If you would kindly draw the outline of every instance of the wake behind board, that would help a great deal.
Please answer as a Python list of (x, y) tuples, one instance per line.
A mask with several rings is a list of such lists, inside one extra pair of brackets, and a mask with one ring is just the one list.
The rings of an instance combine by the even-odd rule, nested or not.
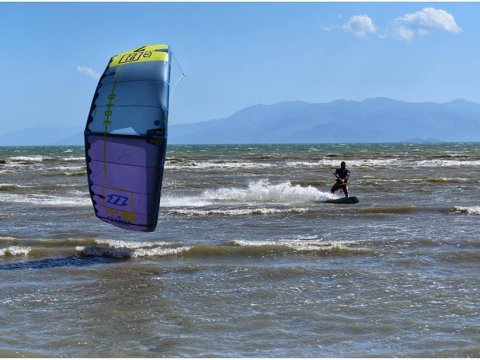
[(324, 203), (345, 204), (354, 204), (359, 203), (359, 199), (356, 197), (341, 197), (343, 198), (325, 200)]

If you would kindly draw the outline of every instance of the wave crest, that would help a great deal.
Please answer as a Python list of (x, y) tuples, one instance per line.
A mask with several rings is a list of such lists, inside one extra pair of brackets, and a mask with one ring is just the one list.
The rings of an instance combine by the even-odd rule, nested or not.
[(461, 213), (469, 215), (480, 215), (480, 206), (472, 206), (468, 207), (456, 206), (454, 208), (454, 212), (459, 213)]
[(190, 245), (161, 242), (152, 243), (148, 242), (130, 242), (110, 240), (100, 240), (93, 246), (78, 246), (74, 249), (84, 256), (100, 256), (120, 258), (159, 257), (173, 256), (192, 257), (257, 257), (281, 255), (292, 255), (297, 254), (322, 256), (329, 255), (345, 255), (364, 254), (373, 252), (373, 249), (346, 246), (352, 242), (326, 242), (322, 240), (296, 240), (262, 241), (237, 240), (221, 244), (212, 245), (208, 244), (196, 244)]
[(28, 247), (14, 246), (8, 246), (10, 247), (0, 249), (0, 256), (28, 256), (32, 248)]

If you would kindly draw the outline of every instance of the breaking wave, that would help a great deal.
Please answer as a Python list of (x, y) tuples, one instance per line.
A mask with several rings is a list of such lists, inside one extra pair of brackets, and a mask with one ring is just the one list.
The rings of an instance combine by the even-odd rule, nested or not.
[(196, 162), (185, 162), (179, 161), (171, 160), (165, 163), (165, 169), (255, 169), (270, 168), (276, 166), (272, 163), (250, 162), (216, 162), (212, 161)]
[(288, 214), (303, 214), (307, 213), (312, 212), (312, 209), (304, 208), (296, 208), (288, 208), (284, 209), (278, 208), (254, 208), (232, 209), (210, 209), (206, 210), (192, 209), (180, 209), (168, 210), (166, 214), (177, 215), (198, 216), (219, 215), (230, 216), (253, 215), (265, 215)]
[(12, 156), (3, 160), (7, 163), (12, 163), (29, 164), (43, 162), (68, 162), (85, 161), (85, 157), (59, 157), (51, 156), (33, 155), (28, 156)]
[(62, 255), (70, 256), (126, 258), (165, 257), (177, 256), (184, 257), (248, 257), (285, 256), (298, 254), (315, 256), (369, 254), (375, 251), (368, 248), (355, 246), (355, 242), (351, 241), (339, 242), (331, 242), (319, 239), (301, 240), (301, 239), (269, 241), (236, 240), (218, 244), (185, 244), (178, 242), (168, 242), (160, 241), (148, 242), (90, 239), (71, 239), (57, 240), (53, 239), (41, 240), (25, 240), (10, 238), (11, 240), (0, 242), (0, 257), (14, 257), (18, 256), (40, 258)]
[(17, 203), (38, 206), (55, 206), (62, 207), (91, 206), (91, 202), (88, 193), (84, 193), (79, 191), (71, 196), (58, 196), (43, 194), (20, 194), (4, 193), (0, 192), (0, 203)]
[(7, 158), (6, 161), (8, 163), (12, 163), (29, 164), (41, 162), (45, 161), (52, 158), (50, 158), (38, 155), (33, 155), (35, 156), (15, 156)]
[(277, 184), (272, 184), (266, 179), (251, 182), (245, 187), (224, 187), (212, 190), (207, 190), (197, 196), (175, 197), (166, 195), (161, 201), (161, 205), (168, 207), (182, 207), (186, 206), (195, 207), (199, 207), (218, 204), (243, 204), (247, 205), (256, 204), (303, 204), (335, 198), (331, 193), (321, 191), (312, 186), (307, 186), (293, 185), (289, 182), (285, 182)]
[(344, 255), (371, 253), (373, 250), (365, 248), (355, 247), (348, 247), (346, 242), (331, 243), (320, 240), (297, 240), (263, 241), (238, 240), (217, 245), (199, 244), (190, 245), (162, 243), (149, 243), (117, 242), (103, 241), (104, 246), (82, 247), (78, 247), (75, 249), (85, 256), (107, 256), (125, 258), (150, 257), (178, 256), (187, 257), (227, 257), (231, 256), (236, 257), (249, 257), (273, 255), (290, 255), (298, 253), (302, 254), (319, 255), (333, 254)]
[(480, 206), (472, 206), (468, 207), (456, 206), (454, 208), (454, 212), (459, 213), (470, 215), (480, 215)]
[[(312, 168), (325, 167), (333, 168), (339, 166), (339, 160), (330, 157), (325, 159), (315, 160), (271, 161), (270, 162), (262, 161), (249, 162), (241, 160), (237, 161), (227, 161), (223, 162), (215, 161), (186, 161), (183, 159), (168, 159), (165, 165), (166, 169), (182, 170), (197, 169), (254, 169), (304, 167)], [(369, 168), (386, 167), (415, 168), (419, 167), (424, 168), (447, 167), (463, 167), (467, 166), (476, 167), (480, 166), (480, 160), (474, 159), (432, 159), (422, 160), (394, 158), (381, 159), (357, 159), (347, 160), (347, 166), (355, 168), (360, 168), (364, 167)]]
[(61, 175), (70, 176), (83, 176), (87, 175), (86, 166), (81, 165), (83, 166), (61, 166), (49, 168), (45, 173), (45, 176), (57, 176)]
[[(395, 158), (391, 159), (369, 159), (347, 160), (347, 166), (352, 167), (414, 167), (412, 168), (421, 167), (429, 168), (434, 167), (458, 167), (471, 166), (475, 167), (480, 166), (480, 160), (449, 160), (445, 159), (423, 160), (402, 159)], [(301, 166), (306, 167), (338, 167), (339, 163), (338, 160), (324, 159), (316, 161), (287, 161), (286, 166), (297, 167)]]
[[(33, 185), (20, 185), (14, 184), (7, 183), (3, 184), (0, 184), (0, 192), (21, 192), (30, 191), (33, 189), (42, 191), (43, 190), (57, 190), (74, 189), (78, 188), (79, 189), (85, 188), (88, 186), (86, 184), (82, 183), (67, 184), (61, 183), (56, 183)], [(37, 195), (40, 196), (40, 194)]]
[(0, 256), (27, 256), (31, 250), (31, 248), (29, 247), (11, 246), (9, 246), (5, 248), (0, 248)]

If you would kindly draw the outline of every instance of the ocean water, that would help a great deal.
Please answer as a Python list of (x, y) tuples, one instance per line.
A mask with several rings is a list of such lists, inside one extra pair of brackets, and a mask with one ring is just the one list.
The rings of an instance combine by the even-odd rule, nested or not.
[[(169, 146), (158, 227), (154, 233), (127, 232), (100, 221), (94, 215), (88, 193), (83, 147), (0, 147), (0, 357), (40, 356), (129, 357), (378, 357), (480, 357), (480, 144), (394, 144)], [(351, 171), (350, 190), (361, 202), (355, 205), (324, 204), (333, 181), (332, 171), (344, 160)]]

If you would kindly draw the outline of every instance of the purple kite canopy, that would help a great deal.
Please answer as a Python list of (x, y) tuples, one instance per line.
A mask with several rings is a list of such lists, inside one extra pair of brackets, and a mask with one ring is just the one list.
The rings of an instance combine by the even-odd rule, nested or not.
[(99, 82), (93, 98), (84, 134), (89, 189), (96, 216), (104, 221), (124, 229), (139, 231), (154, 231), (157, 225), (167, 140), (170, 64), (171, 51), (168, 45), (146, 45), (112, 57)]

